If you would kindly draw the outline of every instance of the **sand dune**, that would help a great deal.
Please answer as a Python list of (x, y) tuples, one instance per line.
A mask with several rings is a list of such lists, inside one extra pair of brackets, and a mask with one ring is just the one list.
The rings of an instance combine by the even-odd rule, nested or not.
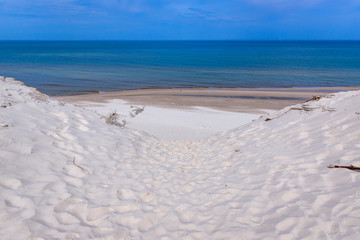
[(263, 239), (357, 239), (360, 232), (360, 173), (344, 169), (328, 169), (329, 164), (360, 166), (360, 91), (341, 92), (312, 101), (284, 108), (242, 126), (199, 140), (165, 140), (135, 129), (108, 124), (105, 118), (91, 110), (52, 99), (10, 78), (0, 78), (0, 235), (2, 239)]

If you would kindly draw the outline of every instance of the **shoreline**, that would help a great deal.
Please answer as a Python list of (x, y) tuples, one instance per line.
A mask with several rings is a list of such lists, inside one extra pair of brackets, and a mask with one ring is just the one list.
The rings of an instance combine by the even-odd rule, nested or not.
[(160, 107), (169, 108), (177, 108), (206, 107), (224, 111), (254, 113), (263, 113), (262, 109), (279, 110), (287, 106), (304, 102), (314, 96), (323, 96), (332, 93), (344, 91), (360, 90), (360, 87), (295, 87), (293, 88), (201, 88), (179, 89), (145, 89), (95, 93), (91, 94), (64, 96), (54, 96), (53, 98), (67, 102), (82, 105), (88, 103), (103, 103), (115, 99), (119, 99), (131, 104)]

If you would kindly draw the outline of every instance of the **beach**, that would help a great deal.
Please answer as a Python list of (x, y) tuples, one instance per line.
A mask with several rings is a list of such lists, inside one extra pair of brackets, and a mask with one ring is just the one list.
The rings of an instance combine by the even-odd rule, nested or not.
[(320, 89), (190, 89), (142, 90), (52, 98), (11, 78), (0, 77), (0, 94), (0, 232), (2, 239), (356, 239), (360, 232), (360, 217), (359, 172), (346, 169), (327, 168), (329, 165), (360, 166), (360, 106), (360, 88)]
[(58, 99), (73, 103), (90, 102), (106, 102), (107, 100), (120, 99), (132, 104), (147, 105), (169, 108), (183, 108), (196, 106), (213, 108), (225, 111), (240, 112), (254, 112), (263, 113), (260, 109), (266, 109), (279, 110), (287, 106), (297, 104), (305, 101), (315, 96), (322, 96), (326, 94), (343, 91), (359, 90), (359, 87), (314, 87), (302, 88), (298, 87), (296, 88), (222, 88), (214, 89), (202, 88), (180, 89), (150, 89), (134, 90), (111, 92), (107, 92), (95, 94), (88, 94), (71, 96), (55, 97)]
[[(359, 90), (360, 88), (352, 87), (329, 87), (325, 88), (232, 88), (210, 89), (203, 88), (197, 89), (149, 89), (126, 91), (110, 92), (94, 94), (57, 97), (54, 98), (90, 109), (104, 116), (117, 112), (120, 121), (124, 121), (127, 128), (135, 130), (142, 130), (164, 140), (199, 140), (223, 131), (232, 129), (250, 122), (265, 114), (274, 112), (288, 106), (304, 102), (315, 96), (320, 96), (341, 91)], [(133, 113), (141, 110), (135, 118)]]

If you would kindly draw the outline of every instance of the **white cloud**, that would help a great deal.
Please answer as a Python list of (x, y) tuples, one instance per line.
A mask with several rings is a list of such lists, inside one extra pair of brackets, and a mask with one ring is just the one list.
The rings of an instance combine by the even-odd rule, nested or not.
[(237, 21), (238, 17), (231, 16), (231, 14), (228, 14), (227, 11), (228, 6), (222, 7), (221, 8), (214, 4), (206, 3), (208, 4), (200, 4), (192, 2), (188, 2), (174, 3), (166, 5), (163, 12), (168, 12), (175, 17), (175, 16), (179, 17), (188, 18), (198, 18), (209, 21)]
[(249, 2), (255, 5), (262, 6), (266, 6), (266, 7), (270, 6), (276, 8), (284, 8), (296, 6), (297, 7), (303, 7), (307, 8), (316, 6), (317, 5), (322, 2), (327, 1), (325, 0), (296, 0), (298, 1), (290, 0), (249, 0)]
[(6, 14), (11, 15), (25, 15), (27, 16), (32, 15), (40, 17), (41, 16), (67, 15), (74, 15), (85, 12), (90, 13), (94, 11), (85, 4), (78, 0), (14, 0), (8, 1), (0, 0), (3, 5), (1, 10)]
[(141, 0), (104, 0), (102, 1), (93, 1), (93, 4), (109, 10), (111, 11), (122, 10), (120, 11), (131, 12), (136, 13), (145, 11), (147, 8), (145, 3)]

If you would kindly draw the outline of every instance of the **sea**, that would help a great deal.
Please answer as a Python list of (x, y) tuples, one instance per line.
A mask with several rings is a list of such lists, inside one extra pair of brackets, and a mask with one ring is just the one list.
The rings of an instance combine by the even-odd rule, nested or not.
[(319, 87), (360, 86), (360, 41), (0, 41), (0, 75), (15, 78), (40, 91), (51, 96), (68, 95), (125, 90), (157, 88), (231, 88), (240, 87), (244, 88), (303, 87)]

